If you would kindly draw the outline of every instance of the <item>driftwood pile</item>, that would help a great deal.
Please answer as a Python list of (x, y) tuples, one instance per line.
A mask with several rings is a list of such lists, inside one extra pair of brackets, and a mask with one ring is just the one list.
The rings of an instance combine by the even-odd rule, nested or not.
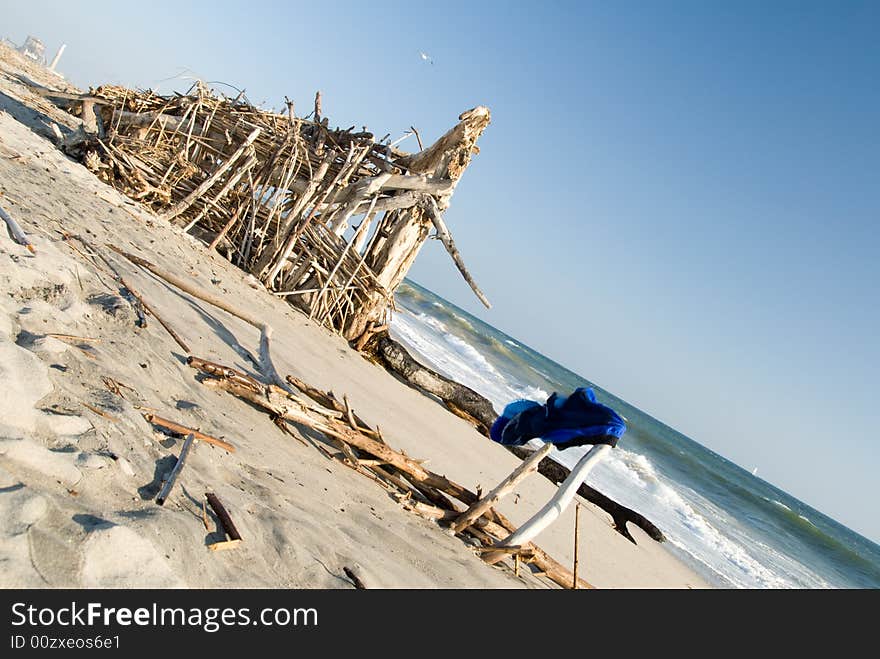
[(287, 103), (287, 113), (280, 114), (254, 107), (242, 95), (228, 99), (197, 82), (187, 94), (164, 95), (104, 85), (85, 95), (36, 90), (82, 118), (82, 128), (62, 141), (65, 152), (79, 159), (102, 180), (149, 207), (161, 217), (197, 235), (317, 321), (353, 341), (367, 337), (386, 324), (394, 293), (433, 229), (476, 294), (488, 307), (488, 302), (468, 272), (442, 217), (456, 185), (476, 149), (476, 141), (491, 119), (487, 107), (478, 107), (461, 114), (459, 123), (433, 145), (413, 154), (396, 149), (387, 136), (379, 140), (366, 130), (332, 128), (322, 115), (320, 93), (316, 96), (314, 108), (305, 118), (296, 117), (292, 101)]
[[(481, 551), (497, 550), (496, 545), (516, 530), (516, 526), (491, 506), (504, 494), (503, 484), (484, 498), (446, 477), (426, 469), (419, 461), (391, 448), (378, 430), (371, 427), (355, 414), (344, 397), (342, 403), (330, 392), (323, 392), (291, 376), (286, 377), (287, 387), (266, 383), (233, 368), (190, 356), (186, 362), (202, 374), (202, 384), (213, 389), (226, 391), (267, 411), (282, 429), (290, 422), (318, 431), (338, 446), (340, 453), (328, 455), (378, 483), (401, 502), (404, 507), (422, 516), (448, 525), (452, 532), (471, 538)], [(563, 587), (570, 589), (575, 582), (573, 574), (536, 545), (529, 543), (523, 546), (504, 548), (514, 558), (518, 569), (519, 562), (533, 563), (544, 576)], [(578, 578), (576, 587), (591, 588), (590, 584)], [(521, 476), (516, 472), (510, 480)]]

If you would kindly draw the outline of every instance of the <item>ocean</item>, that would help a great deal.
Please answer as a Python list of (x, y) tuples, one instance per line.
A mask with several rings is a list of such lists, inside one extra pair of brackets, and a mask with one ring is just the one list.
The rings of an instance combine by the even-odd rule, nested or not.
[[(853, 531), (663, 423), (408, 279), (398, 290), (390, 333), (428, 366), (488, 397), (498, 411), (514, 399), (525, 398), (543, 403), (551, 392), (566, 394), (581, 386), (592, 386), (599, 400), (627, 418), (627, 430), (617, 447), (589, 475), (587, 483), (622, 504), (641, 513), (657, 525), (667, 537), (670, 550), (717, 588), (880, 588), (880, 546)], [(553, 452), (552, 457), (571, 468), (586, 450), (579, 447)]]

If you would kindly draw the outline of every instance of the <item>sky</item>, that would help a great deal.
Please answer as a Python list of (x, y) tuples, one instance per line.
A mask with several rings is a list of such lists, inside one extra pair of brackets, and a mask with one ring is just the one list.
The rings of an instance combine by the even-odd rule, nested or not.
[[(297, 115), (307, 114), (319, 89), (330, 125), (368, 127), (378, 138), (390, 132), (395, 140), (413, 125), (429, 143), (455, 124), (460, 113), (480, 104), (491, 108), (492, 121), (445, 217), (471, 273), (494, 306), (486, 311), (472, 294), (438, 241), (429, 241), (409, 274), (414, 280), (697, 441), (864, 535), (880, 542), (880, 454), (876, 375), (880, 364), (880, 228), (880, 44), (880, 3), (851, 1), (491, 2), (152, 2), (149, 11), (135, 2), (3, 2), (0, 35), (20, 44), (30, 33), (44, 41), (49, 59), (63, 42), (68, 44), (57, 69), (81, 89), (108, 82), (159, 91), (185, 90), (195, 77), (244, 90), (250, 102), (281, 110), (285, 94), (295, 101)], [(399, 147), (417, 150), (412, 137)]]

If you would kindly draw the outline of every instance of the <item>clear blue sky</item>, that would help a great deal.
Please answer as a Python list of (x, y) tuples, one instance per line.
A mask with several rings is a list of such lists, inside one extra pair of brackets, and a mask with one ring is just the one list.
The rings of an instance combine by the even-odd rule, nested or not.
[(877, 371), (880, 366), (880, 228), (880, 2), (775, 2), (430, 3), (156, 2), (146, 6), (119, 2), (57, 3), (34, 0), (4, 3), (0, 34), (20, 44), (29, 33), (44, 40), (49, 58), (61, 43), (69, 44), (58, 68), (80, 87), (108, 82), (168, 91), (190, 82), (164, 79), (182, 74), (244, 87), (250, 101), (280, 108), (286, 93), (305, 114), (320, 88), (324, 112), (335, 126), (366, 125), (378, 135), (400, 135), (413, 124), (429, 142), (455, 123), (459, 112), (479, 104), (490, 106), (494, 118), (446, 216), (467, 264), (495, 306), (482, 311), (438, 242), (428, 243), (411, 274), (412, 278), (746, 468), (757, 466), (762, 477), (876, 541), (880, 540), (880, 463)]

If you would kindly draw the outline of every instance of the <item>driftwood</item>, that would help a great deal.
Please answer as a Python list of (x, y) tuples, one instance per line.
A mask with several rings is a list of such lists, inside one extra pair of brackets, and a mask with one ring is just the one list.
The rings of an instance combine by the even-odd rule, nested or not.
[[(393, 295), (427, 239), (432, 221), (460, 271), (483, 302), (488, 303), (461, 258), (441, 215), (448, 207), (451, 195), (477, 148), (475, 143), (491, 120), (488, 108), (477, 107), (460, 114), (458, 123), (432, 145), (415, 154), (404, 153), (366, 130), (331, 128), (318, 96), (313, 116), (295, 117), (289, 98), (283, 115), (252, 106), (242, 94), (229, 99), (198, 80), (187, 93), (166, 96), (106, 84), (80, 95), (33, 88), (82, 120), (82, 125), (60, 146), (104, 181), (186, 231), (195, 230), (211, 249), (220, 248), (233, 263), (256, 276), (269, 288), (321, 324), (354, 342), (368, 326), (386, 323)], [(346, 239), (349, 227), (356, 224), (361, 229)]]
[(170, 325), (158, 314), (152, 306), (147, 303), (139, 292), (131, 286), (129, 282), (124, 277), (119, 278), (120, 283), (137, 301), (143, 308), (147, 312), (154, 317), (178, 345), (188, 354), (190, 351), (189, 347)]
[(6, 223), (15, 241), (24, 246), (34, 255), (36, 252), (34, 246), (19, 225), (5, 210), (0, 207), (0, 216)]
[(463, 514), (450, 525), (450, 529), (457, 533), (471, 524), (486, 511), (497, 503), (504, 496), (510, 492), (531, 473), (537, 470), (537, 463), (553, 449), (552, 445), (548, 443), (536, 452), (528, 459), (522, 462), (515, 470), (488, 494), (482, 499), (468, 508)]
[[(536, 545), (528, 543), (519, 550), (531, 552), (531, 558), (529, 562), (534, 563), (550, 579), (564, 588), (570, 588), (573, 581), (572, 573)], [(435, 506), (418, 502), (405, 502), (404, 506), (426, 518), (435, 520), (439, 522), (452, 520), (457, 517), (457, 513), (446, 511)], [(474, 525), (498, 538), (503, 538), (515, 527), (507, 520), (499, 515), (499, 522), (494, 522), (483, 517), (477, 519)], [(591, 584), (582, 579), (578, 579), (578, 586), (583, 588), (590, 589), (594, 588)], [(490, 548), (489, 554), (497, 548)]]
[[(490, 401), (475, 391), (451, 380), (416, 361), (404, 347), (383, 332), (367, 343), (365, 350), (381, 361), (387, 368), (413, 386), (440, 398), (453, 413), (472, 422), (480, 433), (488, 437), (490, 428), (497, 415)], [(602, 509), (612, 517), (614, 529), (636, 545), (635, 540), (627, 529), (627, 522), (635, 524), (656, 541), (663, 542), (665, 537), (658, 527), (641, 514), (620, 504), (586, 484), (582, 484), (577, 491), (580, 496)], [(554, 483), (562, 483), (570, 473), (569, 469), (546, 456), (539, 464), (538, 471)], [(520, 446), (506, 446), (507, 449), (522, 459), (526, 459), (534, 453), (531, 449)]]
[(151, 413), (147, 413), (143, 415), (147, 422), (169, 430), (178, 435), (185, 436), (192, 434), (196, 439), (219, 447), (230, 452), (235, 452), (235, 448), (232, 444), (200, 432)]
[(235, 526), (229, 514), (215, 493), (206, 493), (205, 497), (208, 503), (217, 516), (224, 531), (229, 538), (234, 541), (241, 541), (242, 537)]
[(192, 445), (195, 440), (195, 435), (190, 433), (183, 444), (179, 456), (175, 465), (168, 477), (157, 498), (156, 503), (161, 506), (165, 503), (178, 477), (184, 466)]
[(416, 361), (403, 346), (389, 337), (386, 332), (377, 336), (373, 341), (369, 342), (366, 349), (372, 352), (386, 367), (409, 383), (419, 389), (439, 397), (453, 413), (474, 423), (482, 434), (488, 436), (489, 430), (497, 415), (490, 401), (470, 388), (450, 380)]
[[(479, 502), (477, 495), (446, 477), (427, 470), (420, 462), (392, 449), (386, 444), (348, 425), (347, 415), (340, 416), (337, 411), (329, 409), (321, 410), (298, 395), (274, 385), (261, 382), (237, 370), (190, 356), (187, 364), (210, 376), (201, 380), (205, 386), (229, 392), (266, 410), (272, 414), (319, 431), (331, 439), (339, 440), (380, 460), (399, 471), (423, 492), (436, 490), (469, 506)], [(527, 546), (534, 553), (534, 562), (552, 580), (566, 588), (572, 583), (572, 573), (531, 543)], [(487, 530), (500, 539), (515, 531), (516, 527), (497, 511), (491, 509), (473, 523), (478, 527)], [(439, 498), (441, 505), (452, 507), (452, 511), (425, 503), (421, 505), (441, 511), (444, 518), (447, 512), (455, 519), (461, 515), (445, 498)]]
[[(636, 542), (626, 527), (627, 522), (632, 523), (640, 528), (654, 540), (658, 542), (665, 542), (665, 536), (652, 522), (639, 513), (619, 504), (605, 495), (586, 484), (582, 484), (577, 491), (578, 495), (602, 509), (612, 517), (614, 529), (636, 545)], [(568, 468), (549, 458), (545, 458), (539, 464), (539, 472), (553, 482), (558, 484), (564, 481), (568, 476), (570, 472)], [(533, 452), (530, 448), (519, 446), (510, 446), (506, 448), (522, 459), (527, 459)]]

